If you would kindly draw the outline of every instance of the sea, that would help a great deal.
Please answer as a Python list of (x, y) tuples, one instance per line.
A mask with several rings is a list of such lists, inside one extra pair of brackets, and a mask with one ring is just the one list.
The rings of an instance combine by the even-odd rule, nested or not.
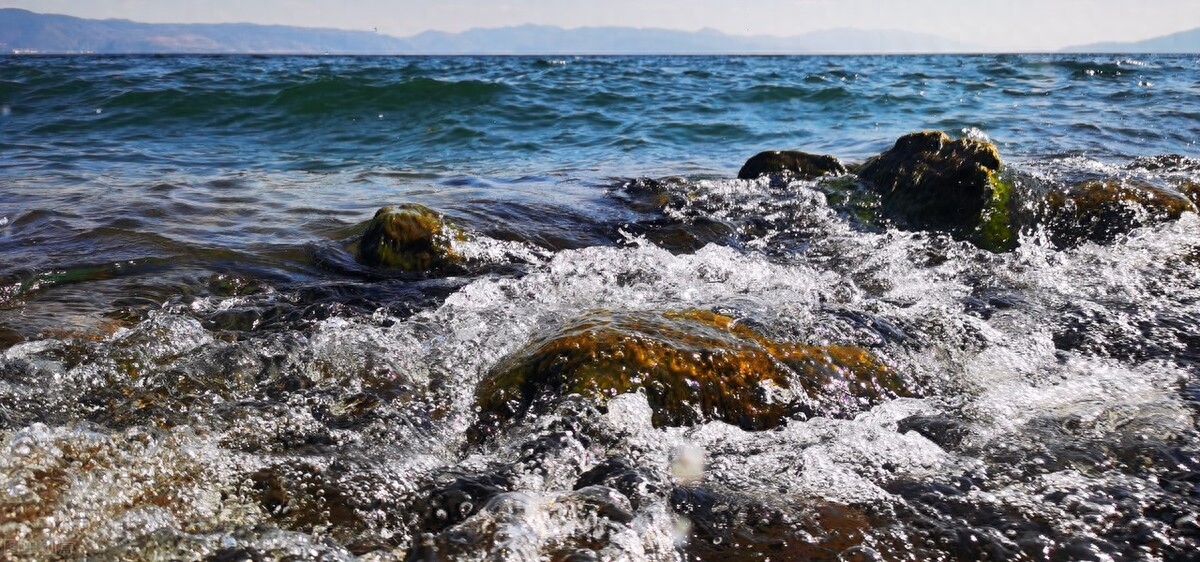
[[(1200, 177), (1200, 56), (1032, 54), (903, 56), (359, 57), (325, 56), (0, 56), (0, 560), (1194, 560), (1200, 548), (1200, 215), (1141, 225), (1102, 243), (1054, 244), (1037, 225), (1022, 230), (1015, 250), (995, 253), (950, 236), (847, 213), (823, 179), (735, 179), (743, 161), (762, 150), (787, 149), (834, 155), (853, 168), (911, 132), (933, 130), (994, 143), (1017, 190), (1028, 193), (1087, 180), (1148, 183), (1169, 191)], [(795, 415), (765, 430), (717, 419), (659, 424), (646, 391), (615, 393), (604, 400), (548, 395), (544, 410), (480, 434), (479, 384), (535, 343), (591, 317), (657, 318), (714, 313), (784, 345), (856, 346), (910, 382), (911, 391), (843, 415)], [(366, 265), (354, 253), (367, 222), (381, 206), (410, 204), (427, 206), (462, 232), (453, 242), (460, 268), (410, 272)]]

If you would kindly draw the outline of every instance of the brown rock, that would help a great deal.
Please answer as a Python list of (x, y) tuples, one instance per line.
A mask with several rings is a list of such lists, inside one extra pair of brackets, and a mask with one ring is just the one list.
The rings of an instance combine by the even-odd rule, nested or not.
[(726, 316), (704, 311), (690, 310), (663, 314), (594, 312), (534, 342), (496, 366), (477, 388), (477, 403), (481, 412), (477, 429), (487, 435), (499, 424), (548, 410), (561, 398), (576, 393), (603, 406), (609, 398), (625, 393), (643, 391), (654, 411), (653, 424), (679, 427), (718, 419), (752, 431), (773, 428), (793, 416), (848, 417), (883, 400), (911, 394), (897, 374), (868, 351), (853, 346), (812, 346), (770, 340)]
[(358, 247), (358, 260), (365, 264), (378, 267), (385, 267), (415, 272), (424, 272), (454, 264), (461, 260), (452, 247), (453, 240), (463, 238), (462, 232), (446, 223), (443, 216), (424, 206), (408, 203), (397, 206), (389, 206), (379, 209), (367, 226)]
[(1106, 244), (1119, 236), (1139, 227), (1179, 218), (1184, 212), (1196, 212), (1196, 206), (1185, 196), (1142, 182), (1130, 183), (1111, 180), (1086, 182), (1061, 190), (1050, 191), (1045, 200), (1045, 222), (1052, 242), (1059, 246), (1069, 246), (1088, 240)]

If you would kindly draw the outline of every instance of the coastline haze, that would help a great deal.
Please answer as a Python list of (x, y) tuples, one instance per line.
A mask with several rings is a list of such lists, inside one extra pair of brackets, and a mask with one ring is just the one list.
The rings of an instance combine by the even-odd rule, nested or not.
[(730, 35), (790, 37), (830, 29), (894, 30), (933, 35), (993, 52), (1055, 51), (1072, 46), (1103, 42), (1135, 41), (1191, 29), (1200, 21), (1200, 4), (1189, 0), (1167, 0), (1151, 4), (1126, 0), (1100, 0), (1086, 3), (1066, 0), (990, 0), (969, 3), (929, 0), (885, 3), (872, 0), (765, 0), (748, 5), (706, 0), (690, 2), (659, 0), (643, 1), (623, 0), (569, 4), (544, 0), (516, 0), (499, 4), (474, 0), (451, 0), (436, 4), (367, 0), (346, 11), (333, 3), (310, 0), (266, 0), (256, 3), (216, 0), (202, 3), (105, 0), (82, 3), (63, 0), (8, 1), (2, 6), (88, 18), (116, 18), (151, 23), (249, 23), (364, 30), (401, 38), (432, 30), (455, 33), (471, 29), (536, 24), (568, 28), (608, 26), (686, 30), (714, 29)]

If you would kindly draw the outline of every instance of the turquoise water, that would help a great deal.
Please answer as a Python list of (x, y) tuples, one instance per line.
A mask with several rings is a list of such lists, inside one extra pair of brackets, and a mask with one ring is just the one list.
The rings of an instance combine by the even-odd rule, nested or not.
[[(745, 159), (764, 149), (800, 149), (857, 163), (890, 147), (904, 133), (928, 129), (993, 141), (1021, 190), (1104, 177), (1171, 187), (1200, 178), (1200, 57), (1190, 56), (1005, 55), (798, 57), (0, 57), (0, 480), (0, 543), (20, 558), (305, 557), (572, 559), (982, 559), (1187, 558), (1200, 546), (1196, 377), (1200, 355), (1200, 220), (1194, 215), (1133, 231), (1111, 244), (1059, 248), (1026, 231), (1016, 252), (995, 255), (943, 236), (866, 223), (841, 211), (818, 183), (733, 180)], [(749, 432), (717, 422), (688, 427), (652, 427), (645, 397), (624, 395), (603, 411), (554, 411), (483, 446), (466, 440), (476, 382), (521, 345), (598, 310), (642, 314), (694, 308), (721, 312), (784, 342), (862, 346), (920, 385), (920, 396), (887, 401), (851, 419), (795, 419), (777, 431)], [(463, 229), (466, 266), (452, 275), (410, 275), (364, 266), (352, 254), (364, 223), (380, 206), (407, 202), (429, 205)], [(676, 177), (648, 196), (640, 177)], [(620, 458), (624, 472), (596, 475), (605, 458)], [(1144, 157), (1182, 155), (1170, 166), (1148, 166)]]

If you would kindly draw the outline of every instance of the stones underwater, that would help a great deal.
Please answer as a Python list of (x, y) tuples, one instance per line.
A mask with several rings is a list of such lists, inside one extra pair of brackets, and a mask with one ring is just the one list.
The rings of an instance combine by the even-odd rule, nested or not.
[(809, 179), (820, 176), (845, 174), (847, 170), (836, 157), (828, 155), (817, 155), (799, 151), (780, 151), (774, 150), (761, 152), (747, 160), (738, 173), (738, 179), (755, 179), (764, 175), (792, 177), (800, 179)]
[(778, 427), (789, 418), (814, 416), (849, 417), (884, 400), (913, 394), (901, 376), (867, 350), (858, 347), (805, 345), (771, 340), (726, 316), (697, 309), (678, 312), (593, 312), (533, 342), (495, 366), (477, 388), (478, 421), (475, 438), (486, 437), (502, 425), (529, 415), (547, 412), (566, 396), (579, 395), (602, 406), (612, 397), (629, 392), (644, 392), (654, 412), (652, 420), (656, 426), (686, 426), (717, 419), (752, 431)]
[(444, 268), (458, 263), (461, 259), (453, 249), (453, 241), (464, 239), (463, 231), (447, 223), (443, 216), (422, 205), (406, 203), (398, 206), (386, 206), (378, 210), (367, 226), (358, 245), (357, 256), (359, 261), (369, 266), (391, 268), (409, 272), (425, 272)]

